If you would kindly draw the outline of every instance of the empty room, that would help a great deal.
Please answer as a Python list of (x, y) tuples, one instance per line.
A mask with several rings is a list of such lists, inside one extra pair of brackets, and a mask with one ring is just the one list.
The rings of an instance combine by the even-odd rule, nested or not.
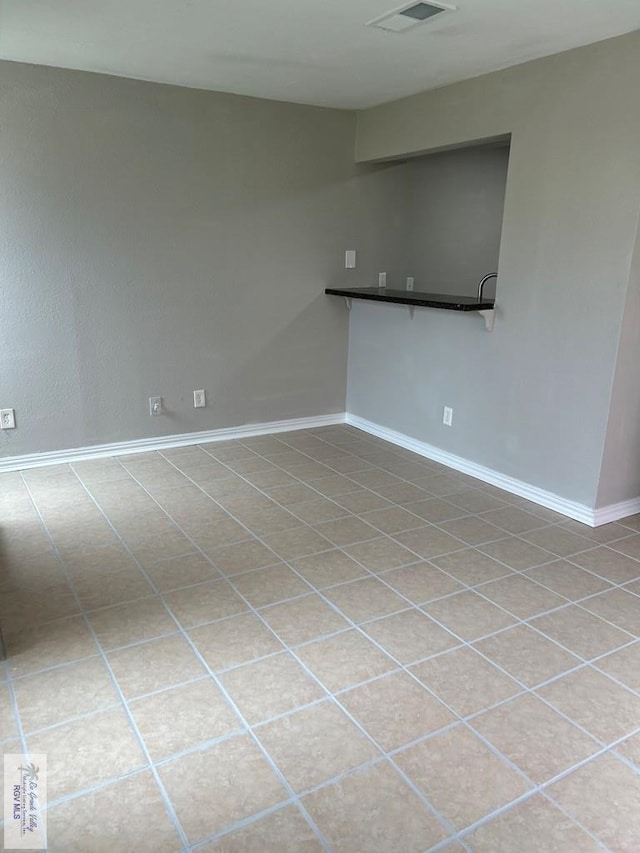
[(575, 853), (640, 851), (640, 5), (637, 0), (539, 0), (537, 4), (484, 0), (427, 3), (191, 0), (0, 0), (0, 731), (3, 849), (79, 853)]

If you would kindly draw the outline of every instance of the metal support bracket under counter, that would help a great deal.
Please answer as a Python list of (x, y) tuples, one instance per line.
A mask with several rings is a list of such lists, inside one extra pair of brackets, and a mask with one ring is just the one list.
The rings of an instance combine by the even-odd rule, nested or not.
[(467, 312), (475, 312), (482, 316), (487, 330), (492, 331), (494, 326), (495, 314), (495, 305), (494, 301), (465, 296), (431, 293), (393, 289), (384, 287), (365, 287), (361, 288), (325, 288), (325, 294), (343, 297), (347, 306), (351, 311), (352, 299), (360, 299), (385, 303), (407, 305), (412, 315), (416, 307), (431, 308)]

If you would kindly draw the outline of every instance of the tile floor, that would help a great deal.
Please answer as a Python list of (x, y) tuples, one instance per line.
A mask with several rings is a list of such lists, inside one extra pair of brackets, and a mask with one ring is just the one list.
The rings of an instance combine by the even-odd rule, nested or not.
[(49, 771), (48, 850), (65, 852), (214, 851), (383, 853), (421, 851), (638, 851), (640, 838), (640, 515), (594, 530), (355, 430), (338, 426), (10, 473), (0, 476), (1, 559), (0, 612), (10, 659), (0, 666), (0, 744), (4, 752), (47, 753)]

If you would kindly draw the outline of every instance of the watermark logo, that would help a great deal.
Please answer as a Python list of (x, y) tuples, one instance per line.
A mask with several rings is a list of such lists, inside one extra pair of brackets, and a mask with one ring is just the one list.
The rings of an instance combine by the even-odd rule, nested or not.
[(46, 800), (47, 758), (45, 754), (4, 754), (4, 850), (46, 850), (47, 845), (46, 832)]

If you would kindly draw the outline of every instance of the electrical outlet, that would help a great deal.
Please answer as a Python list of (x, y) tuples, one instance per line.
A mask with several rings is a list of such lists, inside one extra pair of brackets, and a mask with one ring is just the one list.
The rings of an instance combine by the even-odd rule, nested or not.
[(448, 426), (452, 426), (453, 416), (453, 409), (449, 407), (445, 406), (443, 413), (443, 424)]
[(353, 249), (345, 251), (345, 269), (352, 269), (356, 268), (356, 250)]
[(162, 397), (149, 397), (149, 412), (151, 416), (157, 416), (162, 414)]
[(380, 272), (378, 275), (378, 287), (382, 288), (386, 287), (387, 279), (387, 273), (385, 272)]
[(193, 394), (194, 398), (194, 408), (200, 408), (206, 406), (206, 399), (205, 390), (194, 390)]
[(406, 280), (406, 290), (409, 291), (413, 291), (414, 289), (414, 277), (407, 277)]
[(14, 409), (8, 408), (10, 409), (0, 409), (0, 429), (12, 429), (16, 427), (15, 418), (15, 414)]

